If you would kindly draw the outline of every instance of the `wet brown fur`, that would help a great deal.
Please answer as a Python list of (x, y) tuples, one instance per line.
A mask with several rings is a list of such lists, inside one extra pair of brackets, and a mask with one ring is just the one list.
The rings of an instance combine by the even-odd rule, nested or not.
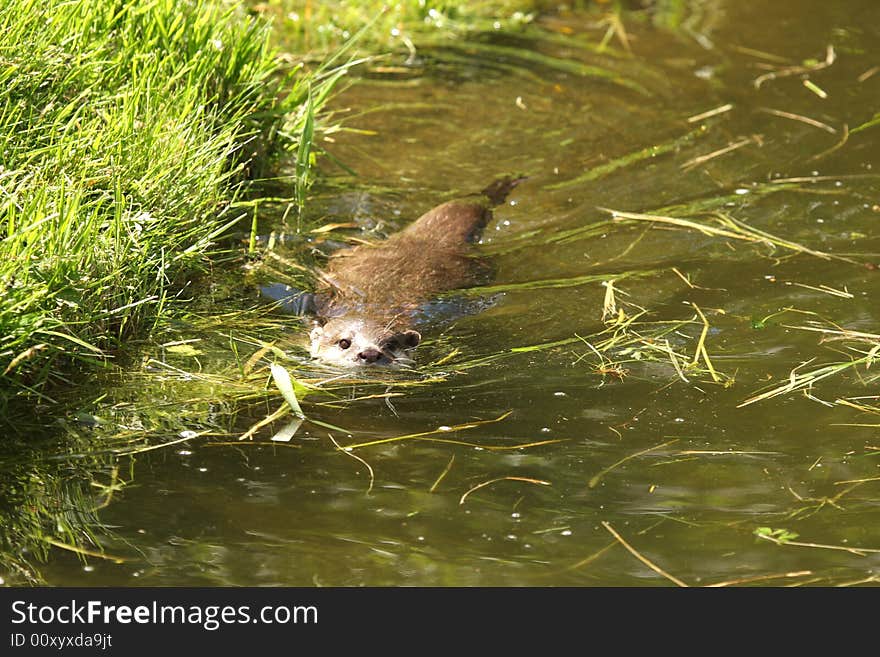
[(480, 233), (492, 214), (486, 203), (450, 201), (430, 210), (404, 230), (379, 243), (361, 245), (332, 256), (321, 277), (325, 287), (319, 291), (319, 315), (328, 318), (349, 314), (365, 315), (380, 323), (406, 323), (405, 317), (422, 303), (442, 292), (466, 286), (474, 282), (480, 270), (479, 264), (472, 256), (470, 244)]
[[(443, 292), (474, 284), (485, 267), (473, 254), (472, 243), (477, 240), (492, 215), (492, 207), (502, 202), (511, 189), (523, 179), (504, 178), (495, 182), (472, 200), (455, 200), (444, 203), (427, 212), (405, 229), (381, 242), (357, 246), (334, 255), (320, 274), (321, 285), (315, 294), (318, 317), (325, 325), (312, 331), (312, 355), (341, 365), (392, 364), (406, 357), (408, 350), (419, 344), (420, 334), (410, 329), (412, 312), (425, 302)], [(339, 341), (344, 339), (352, 346), (338, 349)]]

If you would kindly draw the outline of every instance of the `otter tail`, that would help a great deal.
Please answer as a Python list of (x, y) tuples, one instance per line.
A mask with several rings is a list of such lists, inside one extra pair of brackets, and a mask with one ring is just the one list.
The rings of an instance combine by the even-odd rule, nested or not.
[(510, 192), (515, 187), (521, 182), (527, 179), (528, 176), (512, 177), (509, 175), (494, 181), (482, 190), (481, 194), (488, 198), (494, 207), (503, 203)]

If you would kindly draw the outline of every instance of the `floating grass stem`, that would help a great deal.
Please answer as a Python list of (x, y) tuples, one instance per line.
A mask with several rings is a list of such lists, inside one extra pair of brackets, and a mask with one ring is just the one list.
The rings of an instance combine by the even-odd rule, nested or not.
[(675, 443), (679, 439), (674, 439), (665, 442), (626, 456), (605, 468), (591, 478), (588, 483), (589, 488), (594, 488), (600, 483), (604, 476), (624, 463), (630, 460)]
[(689, 587), (686, 583), (670, 574), (655, 564), (640, 553), (621, 537), (621, 536), (607, 521), (602, 521), (602, 524), (611, 535), (628, 551), (640, 561), (652, 570), (681, 587)]
[(709, 329), (709, 323), (701, 309), (695, 303), (690, 303), (698, 314), (703, 324), (703, 326), (699, 337), (693, 362), (695, 364), (702, 358), (712, 378), (716, 383), (721, 381), (712, 364), (705, 346), (705, 342)]
[(837, 130), (831, 126), (817, 120), (802, 115), (770, 108), (760, 108), (760, 111), (779, 117), (797, 121), (823, 130), (832, 134), (836, 134)]
[(873, 117), (873, 118), (859, 125), (852, 130), (850, 134), (856, 134), (864, 130), (880, 125), (880, 112), (877, 112)]
[(866, 548), (798, 541), (781, 537), (774, 531), (763, 531), (767, 528), (758, 528), (754, 533), (756, 537), (773, 543), (782, 546), (793, 546), (832, 550), (844, 551), (857, 556), (866, 556), (871, 553), (880, 553), (880, 548)]
[(812, 575), (813, 571), (806, 570), (790, 572), (752, 576), (718, 582), (706, 585), (707, 588), (712, 588), (733, 586), (737, 586), (745, 584), (749, 584), (777, 579), (798, 578)]
[(365, 494), (369, 495), (373, 488), (375, 478), (373, 470), (369, 463), (359, 456), (351, 452), (349, 448), (342, 448), (332, 435), (333, 434), (328, 433), (329, 438), (333, 443), (337, 450), (353, 458), (363, 464), (367, 468), (369, 475), (369, 485)]
[(808, 391), (818, 382), (824, 379), (838, 374), (862, 364), (869, 364), (875, 360), (876, 355), (849, 361), (829, 364), (803, 373), (798, 370), (809, 364), (812, 360), (802, 363), (791, 371), (788, 383), (778, 386), (759, 394), (750, 397), (736, 406), (739, 408), (792, 392), (801, 390)]
[(728, 103), (707, 111), (687, 118), (687, 123), (696, 123), (732, 110), (735, 106), (731, 103)]
[(572, 179), (548, 185), (544, 188), (550, 190), (563, 189), (600, 179), (620, 169), (679, 149), (683, 146), (706, 134), (706, 129), (699, 127), (681, 136), (664, 143), (647, 147), (610, 161), (602, 165), (595, 167)]
[(768, 81), (818, 71), (830, 67), (836, 60), (836, 51), (832, 45), (828, 45), (826, 49), (825, 59), (822, 61), (818, 61), (803, 65), (785, 66), (777, 68), (772, 71), (757, 77), (753, 82), (755, 88), (760, 88), (763, 83)]
[[(467, 50), (473, 52), (486, 53), (487, 55), (502, 56), (526, 61), (543, 66), (549, 69), (557, 70), (587, 78), (599, 79), (633, 91), (645, 97), (654, 95), (644, 86), (609, 69), (591, 65), (572, 59), (550, 56), (531, 50), (486, 43), (476, 43), (472, 42), (463, 47)], [(456, 48), (455, 44), (445, 46)]]
[(693, 168), (700, 166), (714, 159), (730, 153), (750, 144), (755, 143), (760, 144), (761, 141), (759, 137), (751, 136), (729, 144), (727, 146), (707, 154), (693, 158), (682, 164), (680, 168), (684, 171), (688, 171)]
[(428, 492), (433, 494), (441, 482), (447, 475), (451, 471), (455, 458), (455, 454), (452, 454), (449, 461), (444, 469), (433, 483)]
[[(813, 362), (816, 358), (803, 362), (791, 370), (787, 383), (775, 386), (763, 392), (752, 396), (740, 403), (737, 407), (742, 407), (792, 392), (803, 391), (808, 394), (816, 383), (825, 379), (863, 366), (866, 370), (880, 360), (880, 334), (851, 330), (840, 327), (824, 319), (824, 324), (817, 321), (804, 325), (784, 325), (788, 328), (821, 333), (825, 336), (824, 340), (847, 341), (854, 344), (849, 346), (850, 360), (829, 363), (807, 371), (800, 371)], [(856, 406), (851, 402), (837, 399), (838, 404)], [(815, 313), (789, 310), (815, 316)]]
[(116, 564), (122, 564), (127, 561), (125, 558), (85, 548), (58, 540), (50, 537), (45, 537), (44, 542), (55, 547), (83, 556), (88, 556), (105, 560), (110, 561)]
[(812, 81), (808, 79), (804, 79), (803, 84), (806, 88), (815, 94), (820, 98), (824, 100), (828, 98), (828, 93)]
[(694, 230), (709, 236), (724, 237), (737, 240), (755, 243), (763, 243), (793, 251), (799, 253), (803, 253), (827, 260), (833, 259), (854, 264), (859, 264), (854, 260), (847, 257), (816, 250), (795, 242), (789, 241), (753, 227), (724, 213), (715, 213), (710, 218), (713, 223), (706, 223), (694, 220), (676, 217), (626, 212), (603, 208), (599, 209), (610, 213), (615, 220), (644, 221), (673, 226)]
[(494, 419), (470, 422), (448, 427), (443, 427), (430, 431), (393, 437), (349, 445), (345, 446), (346, 449), (355, 449), (382, 444), (407, 440), (424, 438), (443, 433), (447, 433), (455, 431), (466, 430), (480, 426), (499, 422), (508, 417), (513, 411), (509, 411)]
[(542, 480), (531, 478), (516, 476), (506, 476), (492, 479), (474, 486), (463, 494), (460, 499), (459, 504), (463, 505), (470, 494), (482, 488), (501, 481), (519, 481), (537, 485), (550, 486), (550, 482)]

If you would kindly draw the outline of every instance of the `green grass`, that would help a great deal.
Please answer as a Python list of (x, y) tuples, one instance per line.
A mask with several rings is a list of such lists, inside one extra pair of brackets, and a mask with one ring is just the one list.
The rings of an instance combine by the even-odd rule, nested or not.
[(268, 23), (248, 15), (241, 6), (207, 0), (138, 2), (5, 0), (0, 17), (0, 284), (0, 400), (5, 406), (14, 395), (52, 395), (51, 382), (67, 381), (75, 363), (103, 363), (128, 338), (145, 333), (185, 292), (193, 274), (203, 268), (225, 229), (239, 220), (243, 212), (232, 203), (248, 190), (248, 181), (285, 146), (296, 147), (306, 122), (311, 136), (313, 116), (336, 77), (321, 71), (312, 79), (300, 70), (285, 76), (271, 48)]
[[(646, 87), (610, 68), (541, 52), (539, 48), (525, 47), (523, 43), (551, 43), (620, 59), (623, 54), (600, 40), (601, 31), (594, 39), (576, 39), (567, 34), (541, 28), (536, 22), (540, 16), (570, 13), (572, 4), (543, 0), (404, 0), (392, 3), (374, 0), (267, 0), (254, 5), (256, 12), (272, 17), (284, 45), (299, 54), (293, 57), (308, 59), (337, 49), (358, 33), (358, 52), (370, 60), (369, 69), (377, 73), (412, 73), (435, 57), (447, 62), (473, 62), (473, 54), (480, 53), (482, 65), (513, 75), (542, 80), (529, 69), (538, 66), (590, 79), (603, 80), (646, 96), (653, 95)], [(595, 22), (619, 10), (618, 4), (581, 0), (574, 3), (577, 8), (591, 8)], [(504, 38), (515, 37), (517, 43), (505, 43)], [(618, 19), (614, 24), (619, 30), (623, 29)]]
[(365, 51), (382, 52), (407, 49), (411, 50), (429, 35), (434, 34), (445, 40), (472, 33), (496, 30), (513, 30), (532, 21), (542, 3), (531, 0), (443, 0), (406, 0), (390, 3), (373, 0), (267, 0), (256, 5), (258, 11), (272, 17), (287, 45), (300, 52), (326, 52), (338, 48), (366, 24), (372, 24), (361, 43)]

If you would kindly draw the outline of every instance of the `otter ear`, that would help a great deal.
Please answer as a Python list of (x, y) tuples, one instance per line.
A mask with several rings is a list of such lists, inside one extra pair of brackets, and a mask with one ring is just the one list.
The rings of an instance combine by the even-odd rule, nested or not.
[(413, 348), (419, 345), (421, 341), (421, 335), (417, 331), (411, 330), (406, 330), (401, 336), (404, 345), (408, 348)]

